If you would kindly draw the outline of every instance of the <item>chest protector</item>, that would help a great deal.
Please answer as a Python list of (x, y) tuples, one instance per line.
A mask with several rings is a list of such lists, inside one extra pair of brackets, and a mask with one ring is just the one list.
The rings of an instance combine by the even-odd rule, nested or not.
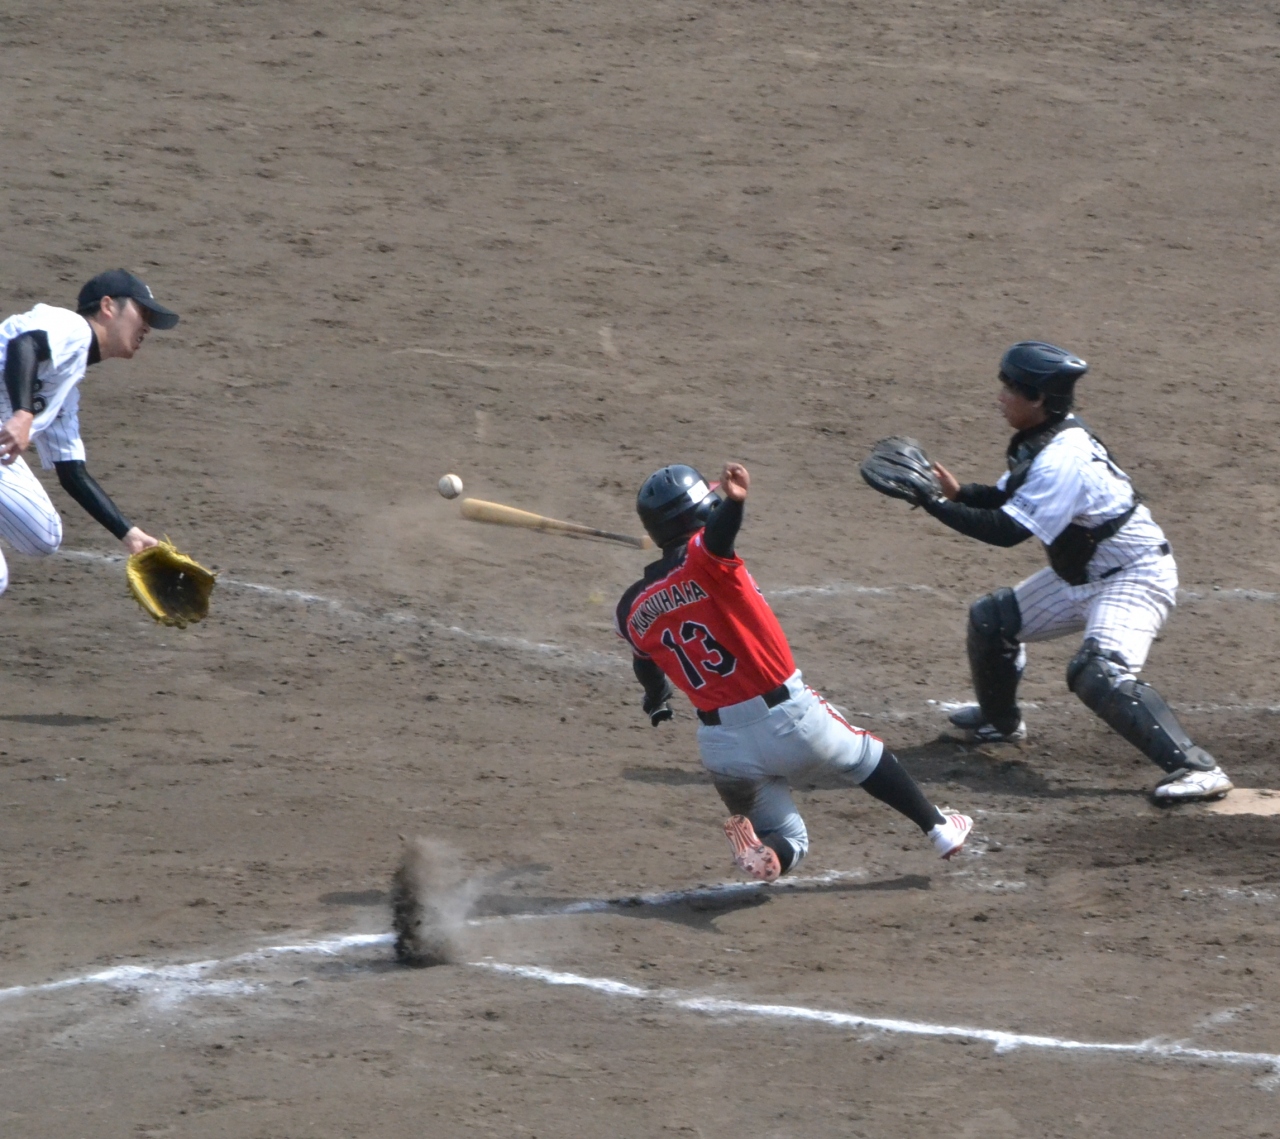
[[(1062, 579), (1072, 586), (1087, 584), (1087, 568), (1100, 544), (1118, 533), (1130, 520), (1142, 499), (1133, 487), (1133, 502), (1127, 510), (1091, 529), (1071, 522), (1051, 544), (1045, 546), (1049, 564)], [(1010, 498), (1026, 480), (1035, 459), (1062, 431), (1077, 427), (1083, 429), (1102, 449), (1113, 470), (1118, 470), (1102, 440), (1076, 415), (1068, 415), (1061, 419), (1013, 436), (1006, 452), (1009, 474), (1005, 489)]]

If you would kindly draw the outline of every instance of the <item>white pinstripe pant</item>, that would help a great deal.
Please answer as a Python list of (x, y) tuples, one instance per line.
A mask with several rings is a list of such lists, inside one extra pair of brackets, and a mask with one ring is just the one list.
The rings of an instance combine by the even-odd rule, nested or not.
[[(10, 465), (0, 464), (0, 536), (20, 553), (32, 556), (47, 556), (57, 551), (62, 542), (62, 526), (61, 519), (44, 488), (20, 456)], [(4, 593), (9, 581), (7, 565), (0, 550), (0, 594)]]
[(1079, 631), (1098, 640), (1102, 652), (1121, 654), (1133, 675), (1141, 671), (1153, 642), (1176, 601), (1178, 582), (1176, 563), (1171, 553), (1143, 559), (1102, 580), (1071, 587), (1048, 566), (1014, 587), (1022, 618), (1022, 628), (1018, 638), (1025, 642), (1045, 641)]

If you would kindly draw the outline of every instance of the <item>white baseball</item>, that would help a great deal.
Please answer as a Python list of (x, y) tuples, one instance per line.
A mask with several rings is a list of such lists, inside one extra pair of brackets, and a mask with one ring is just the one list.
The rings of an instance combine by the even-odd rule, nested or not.
[(446, 499), (454, 499), (463, 492), (463, 481), (458, 475), (450, 473), (441, 477), (437, 484), (439, 493)]

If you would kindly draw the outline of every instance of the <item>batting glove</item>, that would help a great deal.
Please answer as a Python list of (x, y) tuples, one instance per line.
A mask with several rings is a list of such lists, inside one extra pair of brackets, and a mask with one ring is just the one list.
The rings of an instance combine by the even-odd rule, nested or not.
[(662, 722), (673, 719), (674, 714), (670, 705), (665, 702), (649, 712), (650, 721), (652, 726), (657, 727)]
[(674, 714), (668, 702), (669, 698), (672, 693), (669, 683), (663, 693), (651, 697), (647, 692), (642, 702), (642, 709), (649, 716), (652, 727), (657, 727), (660, 723), (672, 719)]

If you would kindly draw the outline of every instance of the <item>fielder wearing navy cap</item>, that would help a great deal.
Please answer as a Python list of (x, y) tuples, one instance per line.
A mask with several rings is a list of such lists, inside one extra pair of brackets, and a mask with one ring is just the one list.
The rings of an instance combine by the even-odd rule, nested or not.
[(115, 269), (100, 273), (84, 285), (79, 294), (76, 310), (84, 315), (97, 312), (103, 298), (131, 299), (144, 311), (149, 326), (159, 330), (171, 330), (179, 321), (179, 315), (157, 302), (151, 290), (141, 279), (124, 269)]
[[(87, 471), (85, 446), (80, 434), (80, 385), (90, 368), (104, 361), (133, 359), (153, 329), (168, 330), (178, 325), (179, 315), (157, 302), (149, 286), (125, 269), (113, 269), (91, 278), (78, 293), (77, 311), (42, 303), (0, 321), (0, 534), (26, 555), (54, 554), (62, 542), (62, 519), (41, 482), (33, 475), (22, 455), (33, 445), (45, 467), (55, 469), (61, 487), (120, 542), (129, 556), (158, 545), (158, 540), (125, 517), (107, 493)], [(9, 581), (4, 557), (0, 553), (0, 595)]]

